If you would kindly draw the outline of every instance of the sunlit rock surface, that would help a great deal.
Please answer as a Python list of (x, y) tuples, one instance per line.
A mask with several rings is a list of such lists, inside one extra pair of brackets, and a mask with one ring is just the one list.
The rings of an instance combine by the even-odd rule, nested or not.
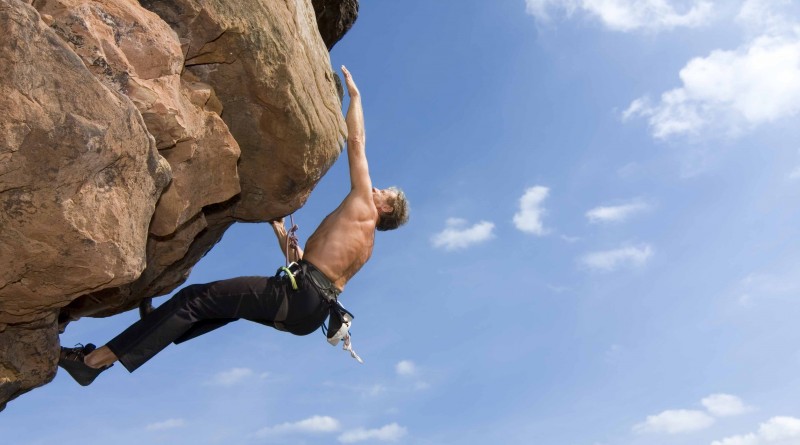
[(182, 283), (196, 263), (235, 221), (265, 221), (296, 211), (341, 152), (346, 137), (336, 79), (327, 51), (354, 23), (359, 5), (353, 0), (163, 0), (0, 0), (0, 197), (0, 405), (52, 379), (57, 369), (58, 331), (83, 316), (108, 316), (136, 307), (143, 298), (166, 294)]

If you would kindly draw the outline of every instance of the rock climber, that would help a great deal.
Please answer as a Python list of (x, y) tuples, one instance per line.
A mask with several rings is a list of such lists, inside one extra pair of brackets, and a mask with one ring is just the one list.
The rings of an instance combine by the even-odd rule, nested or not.
[[(280, 246), (294, 245), (284, 251), (289, 266), (279, 269), (279, 273), (271, 277), (241, 277), (208, 283), (187, 286), (101, 347), (96, 348), (91, 344), (61, 349), (59, 365), (83, 386), (88, 385), (102, 372), (118, 361), (131, 373), (171, 343), (180, 343), (239, 319), (254, 321), (297, 335), (306, 335), (315, 331), (330, 316), (328, 336), (330, 340), (334, 325), (348, 324), (351, 316), (337, 301), (346, 284), (371, 257), (376, 230), (392, 230), (407, 222), (409, 209), (405, 194), (398, 188), (377, 189), (372, 186), (365, 149), (365, 128), (360, 94), (350, 72), (341, 66), (350, 100), (346, 116), (347, 134), (347, 152), (351, 183), (351, 190), (338, 207), (326, 217), (307, 241), (304, 251), (290, 240), (295, 237), (287, 232), (282, 218), (271, 223)], [(345, 336), (345, 346), (349, 346), (349, 336)]]

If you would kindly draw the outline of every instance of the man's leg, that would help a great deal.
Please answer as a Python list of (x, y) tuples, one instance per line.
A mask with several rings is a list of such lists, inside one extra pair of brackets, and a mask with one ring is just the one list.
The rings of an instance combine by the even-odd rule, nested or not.
[(244, 318), (270, 325), (286, 319), (289, 307), (287, 295), (289, 282), (273, 277), (241, 277), (202, 285), (187, 286), (142, 319), (133, 324), (103, 347), (96, 349), (90, 344), (73, 348), (61, 348), (59, 363), (77, 382), (84, 386), (91, 384), (96, 377), (118, 360), (131, 372), (136, 369), (172, 342), (179, 342), (196, 337), (240, 318)]
[(201, 285), (187, 286), (144, 318), (136, 322), (104, 346), (87, 355), (85, 361), (87, 365), (96, 368), (101, 368), (118, 360), (131, 372), (136, 369), (156, 354), (191, 330), (206, 321), (216, 320), (215, 327), (221, 326), (226, 322), (241, 318), (271, 320), (284, 316), (289, 307), (281, 286), (276, 285), (275, 279), (263, 277), (242, 277)]

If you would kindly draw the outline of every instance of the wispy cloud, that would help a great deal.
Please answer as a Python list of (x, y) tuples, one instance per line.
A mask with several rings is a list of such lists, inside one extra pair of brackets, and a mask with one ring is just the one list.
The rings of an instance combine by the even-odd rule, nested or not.
[(263, 428), (254, 433), (254, 437), (263, 438), (275, 435), (297, 433), (319, 434), (339, 431), (340, 427), (339, 421), (333, 417), (316, 415), (306, 419), (294, 422), (287, 422), (272, 426)]
[(633, 431), (637, 433), (662, 433), (673, 434), (686, 433), (701, 430), (710, 427), (714, 422), (714, 418), (703, 411), (695, 410), (667, 410), (655, 415), (648, 416), (645, 421), (633, 427)]
[(757, 432), (740, 435), (731, 436), (717, 441), (713, 441), (710, 445), (794, 445), (800, 443), (800, 418), (784, 416), (778, 416), (770, 419), (766, 422), (760, 424)]
[(713, 135), (719, 132), (725, 135), (734, 136), (763, 124), (794, 116), (800, 113), (800, 35), (797, 17), (785, 14), (781, 7), (790, 3), (781, 1), (769, 2), (752, 0), (744, 3), (738, 17), (738, 22), (750, 29), (758, 29), (763, 32), (735, 50), (718, 49), (703, 57), (697, 57), (689, 61), (678, 73), (682, 86), (664, 92), (656, 102), (645, 96), (633, 100), (622, 116), (624, 121), (636, 117), (647, 118), (653, 137), (658, 139), (703, 133)]
[(645, 211), (649, 209), (650, 205), (640, 200), (636, 200), (623, 204), (611, 206), (600, 206), (593, 208), (586, 212), (586, 216), (590, 223), (599, 223), (622, 222), (637, 214)]
[(624, 266), (642, 266), (653, 256), (653, 250), (651, 246), (647, 244), (642, 244), (638, 246), (630, 246), (611, 250), (592, 252), (585, 254), (580, 260), (582, 264), (591, 269), (603, 272), (610, 272)]
[(734, 291), (738, 294), (738, 301), (741, 306), (750, 306), (770, 296), (770, 298), (792, 296), (800, 292), (800, 284), (796, 279), (797, 273), (800, 272), (800, 266), (794, 264), (778, 265), (769, 272), (759, 272), (749, 274), (738, 283)]
[(417, 374), (417, 370), (416, 366), (412, 361), (408, 360), (403, 360), (398, 362), (395, 368), (398, 375), (403, 376), (413, 376)]
[(436, 234), (432, 238), (432, 242), (435, 247), (443, 248), (446, 250), (453, 250), (462, 249), (488, 240), (493, 238), (494, 223), (486, 221), (481, 221), (469, 227), (467, 220), (456, 218), (451, 218), (446, 221), (446, 226), (444, 230)]
[(172, 418), (166, 420), (149, 424), (144, 428), (148, 431), (159, 431), (176, 428), (185, 427), (186, 423), (184, 419), (176, 418)]
[(368, 440), (392, 442), (395, 442), (407, 435), (407, 429), (395, 423), (391, 423), (380, 428), (374, 429), (366, 429), (360, 428), (342, 433), (338, 438), (339, 441), (343, 443), (354, 443)]
[(712, 2), (701, 0), (691, 1), (687, 7), (681, 8), (674, 6), (674, 2), (666, 0), (526, 0), (526, 10), (540, 22), (549, 23), (552, 19), (552, 13), (563, 14), (569, 17), (577, 13), (582, 13), (599, 20), (607, 28), (614, 31), (628, 32), (635, 31), (657, 31), (668, 30), (679, 27), (696, 27), (708, 23), (712, 17), (713, 7)]
[(683, 409), (666, 410), (656, 415), (647, 416), (646, 420), (634, 426), (633, 431), (637, 433), (658, 433), (675, 434), (688, 433), (705, 429), (716, 423), (714, 418), (740, 415), (750, 410), (739, 397), (730, 394), (718, 393), (710, 395), (699, 401), (708, 411)]
[(719, 393), (721, 394), (713, 394), (706, 397), (701, 400), (702, 405), (706, 408), (709, 413), (717, 417), (726, 417), (740, 415), (750, 410), (739, 397), (733, 395)]
[(796, 32), (797, 19), (800, 8), (797, 3), (792, 0), (745, 0), (742, 4), (735, 20), (749, 32), (754, 35), (761, 35), (765, 34), (774, 35), (787, 35)]
[(544, 201), (549, 195), (549, 188), (542, 186), (536, 186), (528, 188), (520, 199), (520, 207), (518, 212), (514, 215), (513, 220), (516, 227), (521, 231), (541, 236), (546, 234), (547, 232), (543, 225), (542, 219), (546, 212), (542, 205)]
[(254, 375), (254, 371), (249, 368), (237, 368), (239, 367), (216, 373), (207, 384), (222, 386), (232, 386)]

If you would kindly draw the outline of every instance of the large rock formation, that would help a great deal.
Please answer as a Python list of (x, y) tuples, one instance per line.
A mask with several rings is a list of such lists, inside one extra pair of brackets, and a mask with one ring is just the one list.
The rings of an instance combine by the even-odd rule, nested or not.
[[(56, 369), (59, 329), (83, 316), (107, 316), (136, 307), (143, 298), (168, 293), (184, 281), (193, 266), (235, 221), (265, 221), (291, 213), (303, 204), (315, 185), (341, 152), (346, 134), (336, 82), (310, 0), (142, 0), (13, 0), (0, 0), (0, 165), (0, 337), (0, 410), (9, 400), (52, 379)], [(354, 0), (314, 1), (314, 6), (333, 23), (318, 24), (335, 43), (355, 20), (355, 12), (346, 18), (330, 11), (353, 11)]]

